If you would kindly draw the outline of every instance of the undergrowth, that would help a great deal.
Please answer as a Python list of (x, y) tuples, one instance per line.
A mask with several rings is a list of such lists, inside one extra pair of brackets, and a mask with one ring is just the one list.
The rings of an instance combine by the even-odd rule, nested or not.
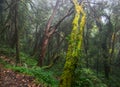
[(75, 80), (75, 85), (74, 83), (75, 87), (109, 87), (99, 79), (93, 71), (89, 69), (84, 68), (82, 69), (77, 69), (75, 72), (75, 77), (76, 75)]
[(36, 81), (40, 83), (45, 87), (49, 87), (47, 86), (52, 87), (58, 87), (58, 81), (53, 77), (52, 72), (47, 72), (43, 70), (39, 67), (27, 68), (29, 67), (20, 67), (12, 66), (14, 67), (9, 67), (12, 69), (16, 71), (17, 72), (23, 73), (29, 75), (30, 75), (36, 78)]
[[(9, 68), (17, 72), (23, 73), (31, 76), (35, 77), (36, 81), (36, 82), (41, 84), (45, 87), (58, 87), (59, 83), (59, 82), (56, 78), (60, 79), (61, 74), (63, 69), (63, 66), (65, 61), (63, 57), (64, 57), (64, 56), (58, 60), (56, 64), (51, 68), (47, 70), (46, 70), (41, 69), (43, 68), (37, 67), (37, 62), (36, 58), (30, 56), (22, 52), (20, 52), (20, 54), (21, 66), (15, 66), (11, 65), (7, 62), (3, 61), (5, 60), (0, 59), (0, 64), (1, 64), (5, 67)], [(104, 79), (103, 73), (100, 73), (99, 77), (97, 77), (97, 76), (93, 71), (93, 70), (83, 68), (82, 70), (79, 66), (75, 71), (75, 80), (74, 87), (118, 87), (120, 86), (119, 82), (117, 81), (119, 81), (119, 78), (115, 76), (112, 75), (109, 80), (108, 82), (105, 78)], [(9, 57), (7, 58), (11, 58), (13, 59), (16, 57), (13, 57), (15, 53), (15, 50), (8, 48), (4, 46), (5, 47), (0, 47), (0, 54), (7, 56)], [(116, 83), (115, 85), (111, 83)]]
[[(26, 54), (22, 52), (20, 52), (20, 56), (21, 64), (20, 64), (21, 66), (10, 65), (9, 63), (4, 61), (5, 60), (0, 59), (0, 63), (5, 67), (13, 70), (17, 72), (18, 72), (28, 75), (35, 77), (36, 81), (36, 83), (40, 84), (39, 83), (43, 85), (43, 87), (58, 87), (58, 80), (54, 78), (56, 77), (53, 76), (53, 72), (47, 71), (44, 70), (39, 67), (37, 67), (37, 60), (34, 58), (33, 58)], [(8, 58), (14, 59), (13, 56), (15, 53), (16, 52), (12, 49), (8, 48), (4, 46), (5, 47), (0, 47), (0, 54), (7, 56), (8, 56)]]

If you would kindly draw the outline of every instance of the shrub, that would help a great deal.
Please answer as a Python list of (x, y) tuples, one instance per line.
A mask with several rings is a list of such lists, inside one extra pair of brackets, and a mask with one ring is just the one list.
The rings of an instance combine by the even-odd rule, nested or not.
[(77, 69), (75, 72), (75, 77), (76, 75), (75, 80), (75, 87), (107, 87), (107, 85), (103, 83), (102, 82), (98, 77), (97, 79), (97, 77), (94, 73), (94, 72), (89, 69), (86, 69), (84, 68), (80, 70)]

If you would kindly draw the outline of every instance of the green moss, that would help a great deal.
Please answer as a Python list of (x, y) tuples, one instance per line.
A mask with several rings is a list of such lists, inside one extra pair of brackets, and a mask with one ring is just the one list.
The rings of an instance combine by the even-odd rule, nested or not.
[[(78, 5), (80, 4), (76, 1), (78, 0), (73, 0), (73, 2), (75, 6), (76, 13), (73, 21), (73, 28), (71, 33), (70, 38), (68, 49), (66, 58), (66, 62), (64, 68), (63, 74), (62, 74), (60, 83), (60, 87), (74, 87), (72, 86), (74, 83), (74, 71), (75, 71), (78, 58), (79, 54), (80, 54), (80, 50), (82, 50), (83, 34), (82, 35), (84, 28), (85, 22), (85, 18), (86, 16), (81, 5)], [(81, 19), (81, 21), (79, 24), (79, 20)], [(82, 14), (82, 18), (79, 17), (81, 17), (80, 15)]]

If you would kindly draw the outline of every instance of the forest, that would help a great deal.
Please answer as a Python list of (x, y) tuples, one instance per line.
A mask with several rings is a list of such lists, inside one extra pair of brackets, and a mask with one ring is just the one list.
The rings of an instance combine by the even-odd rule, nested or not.
[(120, 0), (0, 0), (0, 87), (120, 87)]

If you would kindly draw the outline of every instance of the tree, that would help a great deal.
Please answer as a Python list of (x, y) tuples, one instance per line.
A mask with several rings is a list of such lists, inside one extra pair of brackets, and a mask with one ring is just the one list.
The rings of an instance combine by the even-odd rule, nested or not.
[(52, 14), (49, 19), (46, 26), (45, 31), (43, 35), (42, 45), (40, 46), (42, 46), (41, 49), (39, 59), (38, 65), (41, 66), (44, 64), (44, 60), (47, 48), (50, 37), (55, 33), (58, 27), (63, 21), (63, 20), (69, 16), (74, 12), (70, 10), (72, 10), (72, 8), (70, 8), (67, 12), (57, 23), (52, 26), (51, 27), (52, 23), (52, 22), (54, 18), (56, 12), (60, 1), (58, 0), (56, 2), (56, 4), (53, 10)]
[[(78, 56), (80, 56), (82, 50), (83, 36), (84, 27), (85, 25), (86, 15), (81, 4), (80, 6), (78, 2), (76, 1), (78, 0), (73, 0), (73, 2), (75, 6), (76, 13), (73, 21), (73, 28), (71, 33), (70, 38), (68, 49), (66, 57), (66, 62), (65, 62), (63, 74), (62, 74), (60, 82), (60, 87), (73, 87), (74, 85), (74, 78), (75, 80), (74, 76), (74, 72), (76, 68), (78, 59)], [(79, 25), (79, 21), (82, 14), (82, 16), (80, 24)]]
[(49, 19), (47, 24), (45, 30), (43, 37), (42, 46), (40, 54), (40, 56), (38, 64), (40, 66), (42, 66), (44, 62), (44, 58), (45, 56), (48, 43), (50, 36), (54, 33), (55, 29), (52, 29), (51, 31), (51, 24), (57, 10), (59, 4), (59, 0), (57, 0), (56, 3), (55, 8), (54, 6), (53, 12)]

